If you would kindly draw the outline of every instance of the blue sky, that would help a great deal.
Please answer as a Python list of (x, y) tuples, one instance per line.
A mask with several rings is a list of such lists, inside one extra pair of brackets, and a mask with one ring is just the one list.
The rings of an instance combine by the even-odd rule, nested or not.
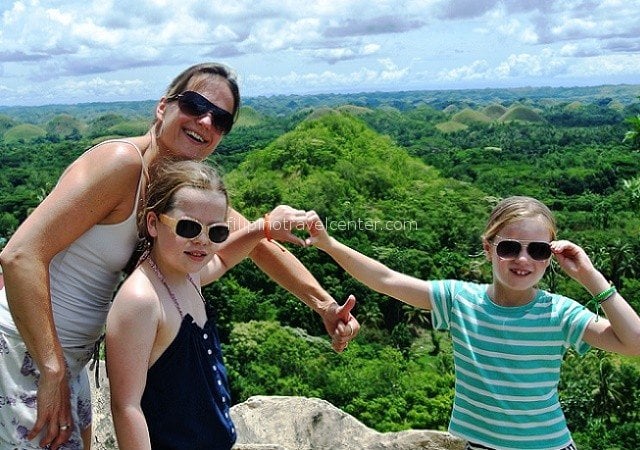
[(404, 1), (342, 0), (0, 0), (0, 105), (30, 105), (159, 99), (172, 78), (189, 65), (203, 61), (222, 61), (238, 71), (242, 96), (347, 92), (535, 86), (588, 86), (606, 84), (640, 84), (640, 0), (408, 0)]

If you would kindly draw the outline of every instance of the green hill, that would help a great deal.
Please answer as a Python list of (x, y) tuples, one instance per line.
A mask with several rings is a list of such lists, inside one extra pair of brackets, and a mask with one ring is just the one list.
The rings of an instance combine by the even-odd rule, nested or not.
[(72, 138), (81, 135), (86, 127), (86, 124), (74, 117), (68, 114), (61, 114), (52, 118), (46, 125), (47, 134), (62, 140)]
[[(303, 209), (315, 209), (323, 217), (337, 221), (359, 221), (358, 229), (340, 229), (351, 238), (362, 232), (369, 235), (383, 232), (372, 225), (393, 221), (401, 222), (410, 221), (417, 223), (417, 229), (410, 230), (399, 224), (397, 230), (384, 230), (384, 236), (375, 236), (382, 242), (403, 242), (403, 246), (442, 251), (442, 242), (465, 242), (469, 245), (476, 245), (481, 220), (486, 216), (488, 208), (482, 192), (465, 183), (441, 177), (435, 169), (412, 157), (388, 138), (375, 132), (358, 118), (335, 112), (315, 119), (307, 119), (292, 131), (280, 137), (267, 147), (250, 153), (243, 163), (227, 175), (226, 180), (234, 207), (251, 217), (258, 217), (278, 203), (285, 203)], [(442, 234), (433, 230), (446, 230)]]
[(151, 125), (151, 120), (140, 119), (138, 120), (129, 120), (118, 123), (112, 126), (107, 129), (107, 135), (124, 137), (140, 135), (145, 134), (149, 129)]
[(500, 118), (500, 117), (507, 112), (507, 108), (502, 105), (498, 104), (489, 105), (482, 109), (482, 113), (491, 119), (496, 120)]
[(9, 116), (0, 114), (0, 136), (6, 131), (15, 126), (19, 123)]
[(243, 106), (240, 110), (237, 121), (234, 126), (240, 127), (245, 126), (255, 126), (261, 123), (264, 119), (263, 115), (257, 111), (253, 108), (247, 106)]
[(451, 120), (449, 121), (443, 122), (436, 125), (436, 128), (443, 133), (450, 133), (465, 130), (469, 126), (457, 121)]
[(565, 107), (565, 109), (569, 111), (574, 111), (579, 109), (583, 107), (583, 106), (582, 102), (578, 101), (575, 101), (568, 103)]
[(29, 124), (21, 124), (13, 127), (7, 130), (4, 135), (4, 141), (8, 144), (13, 143), (26, 142), (30, 142), (38, 138), (46, 136), (46, 131), (42, 128), (35, 125)]
[(470, 125), (478, 123), (483, 124), (487, 124), (491, 122), (491, 118), (486, 115), (482, 112), (474, 110), (470, 108), (466, 108), (461, 111), (453, 115), (452, 120), (468, 125)]
[(354, 116), (359, 116), (364, 114), (368, 114), (374, 111), (370, 108), (367, 108), (359, 106), (351, 105), (345, 105), (337, 108), (338, 111), (348, 113)]
[(520, 121), (523, 122), (544, 122), (544, 120), (537, 112), (530, 108), (522, 105), (518, 105), (508, 109), (499, 119), (500, 122)]

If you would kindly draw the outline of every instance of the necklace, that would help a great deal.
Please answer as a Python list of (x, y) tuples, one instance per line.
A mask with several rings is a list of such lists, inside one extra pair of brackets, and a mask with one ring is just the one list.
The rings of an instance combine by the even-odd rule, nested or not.
[[(164, 276), (151, 256), (148, 256), (147, 260), (150, 266), (158, 278), (164, 286), (169, 294), (170, 297), (177, 309), (179, 313), (181, 318), (185, 317), (183, 313), (176, 296), (169, 286)], [(186, 276), (197, 292), (204, 305), (206, 311), (206, 302), (204, 298), (200, 289), (196, 285), (191, 276), (188, 273)]]

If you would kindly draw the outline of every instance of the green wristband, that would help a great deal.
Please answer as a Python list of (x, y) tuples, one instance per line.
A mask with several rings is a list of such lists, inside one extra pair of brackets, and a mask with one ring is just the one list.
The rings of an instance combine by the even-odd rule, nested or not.
[(610, 287), (599, 294), (593, 297), (592, 302), (599, 304), (603, 302), (612, 296), (617, 291), (616, 287), (612, 285)]

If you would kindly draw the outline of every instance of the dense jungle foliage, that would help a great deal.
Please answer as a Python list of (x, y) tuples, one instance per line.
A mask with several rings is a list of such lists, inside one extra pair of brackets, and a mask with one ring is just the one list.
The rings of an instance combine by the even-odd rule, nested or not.
[[(637, 311), (640, 306), (640, 86), (606, 86), (594, 88), (530, 88), (503, 90), (439, 91), (247, 98), (236, 126), (210, 159), (224, 174), (234, 206), (250, 218), (258, 217), (280, 202), (318, 211), (331, 233), (349, 245), (401, 271), (426, 279), (453, 278), (490, 282), (491, 272), (481, 255), (480, 235), (491, 207), (502, 197), (518, 194), (535, 196), (555, 210), (560, 235), (585, 247), (597, 267), (612, 280)], [(377, 430), (446, 429), (453, 399), (453, 363), (449, 335), (431, 330), (429, 314), (373, 292), (352, 279), (317, 249), (290, 248), (340, 303), (351, 293), (359, 300), (355, 312), (362, 325), (361, 333), (343, 354), (333, 353), (319, 317), (246, 261), (204, 291), (216, 308), (235, 401), (240, 403), (255, 394), (316, 396), (327, 400)], [(102, 139), (147, 132), (153, 113), (153, 101), (28, 108), (0, 108), (0, 239), (4, 242), (54, 185), (61, 171), (88, 146)], [(580, 449), (634, 449), (640, 446), (640, 360), (593, 350), (583, 357), (567, 353), (559, 392), (569, 424)], [(591, 298), (587, 292), (552, 265), (541, 285), (585, 303)]]

